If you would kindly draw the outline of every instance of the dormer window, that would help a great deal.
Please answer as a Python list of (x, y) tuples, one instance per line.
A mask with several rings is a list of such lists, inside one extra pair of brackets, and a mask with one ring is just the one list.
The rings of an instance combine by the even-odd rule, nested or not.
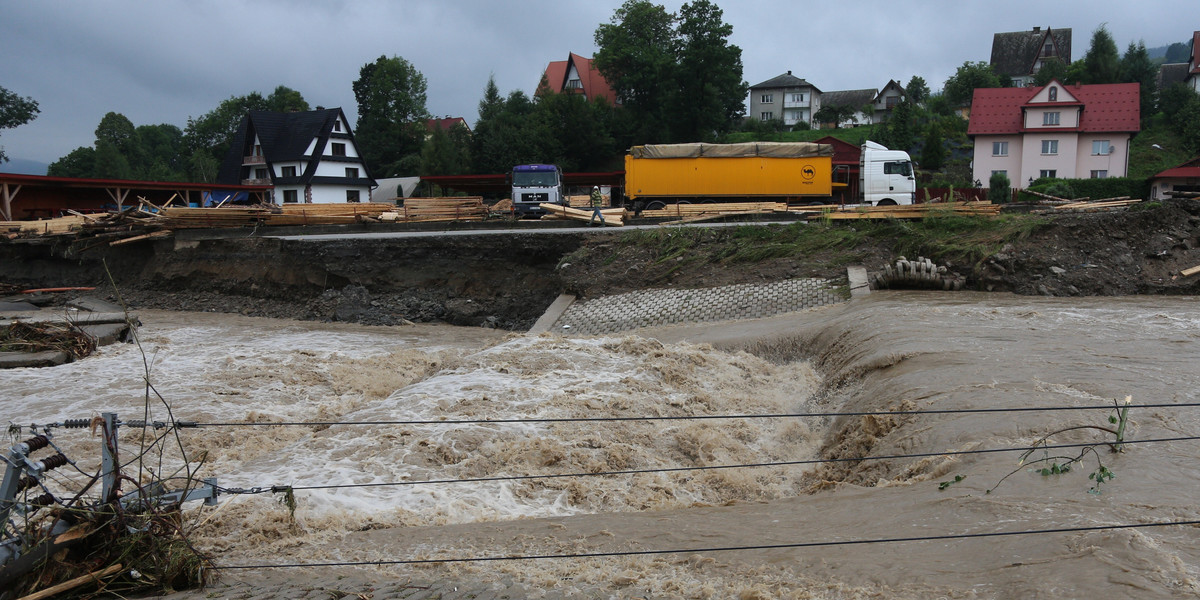
[(1048, 91), (1048, 100), (1052, 102), (1057, 101), (1058, 91), (1056, 86), (1051, 86)]

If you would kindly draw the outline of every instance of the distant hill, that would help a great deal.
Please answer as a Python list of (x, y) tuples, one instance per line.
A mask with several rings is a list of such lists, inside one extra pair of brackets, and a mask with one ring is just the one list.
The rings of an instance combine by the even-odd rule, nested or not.
[(8, 162), (0, 163), (0, 172), (15, 174), (46, 175), (48, 168), (48, 163), (18, 158), (13, 158)]

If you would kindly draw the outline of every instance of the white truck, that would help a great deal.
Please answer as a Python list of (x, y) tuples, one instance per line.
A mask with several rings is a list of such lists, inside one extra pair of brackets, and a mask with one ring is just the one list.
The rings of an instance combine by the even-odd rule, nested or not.
[(908, 205), (915, 203), (916, 183), (911, 159), (905, 151), (891, 150), (878, 143), (867, 141), (861, 146), (859, 184), (862, 204), (873, 206)]
[(562, 170), (556, 165), (548, 164), (528, 164), (514, 166), (511, 175), (511, 196), (514, 209), (520, 216), (531, 216), (540, 215), (545, 212), (539, 205), (546, 203), (565, 205), (567, 202), (564, 187)]

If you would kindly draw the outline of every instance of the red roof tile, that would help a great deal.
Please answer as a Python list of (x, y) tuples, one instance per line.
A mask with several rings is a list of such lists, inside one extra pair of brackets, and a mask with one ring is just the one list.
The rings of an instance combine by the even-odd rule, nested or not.
[[(579, 75), (583, 93), (588, 100), (603, 97), (610, 102), (614, 102), (615, 94), (611, 87), (595, 67), (592, 60), (573, 53), (569, 53), (569, 59), (562, 61), (552, 61), (548, 66), (544, 75), (544, 81), (550, 91), (559, 92), (572, 92), (566, 88), (570, 65), (574, 66)], [(543, 93), (544, 89), (539, 85), (538, 93)]]
[(1154, 175), (1151, 179), (1168, 178), (1200, 178), (1200, 156), (1184, 163), (1178, 166), (1163, 171)]

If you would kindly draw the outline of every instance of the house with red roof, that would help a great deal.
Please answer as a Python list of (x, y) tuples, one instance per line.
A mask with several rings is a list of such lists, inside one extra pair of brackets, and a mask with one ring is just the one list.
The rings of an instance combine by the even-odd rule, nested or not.
[(618, 104), (615, 92), (593, 64), (593, 60), (570, 52), (567, 60), (550, 62), (539, 83), (535, 95), (540, 95), (552, 92), (582, 94), (585, 99), (605, 98), (609, 103)]
[(1129, 141), (1140, 129), (1140, 101), (1138, 84), (1065, 85), (1053, 80), (1047, 86), (1016, 88), (981, 88), (974, 91), (968, 134), (974, 142), (973, 176), (985, 186), (993, 173), (1004, 172), (1014, 187), (1021, 187), (1039, 178), (1091, 178), (1122, 177), (1128, 173)]
[(1174, 197), (1178, 193), (1184, 193), (1193, 194), (1200, 193), (1200, 156), (1175, 167), (1158, 173), (1150, 178), (1152, 200), (1161, 200)]
[(469, 125), (463, 117), (447, 117), (443, 118), (435, 118), (427, 119), (426, 123), (426, 127), (429, 132), (436, 130), (448, 132), (457, 126), (463, 126), (469, 133), (470, 129)]

